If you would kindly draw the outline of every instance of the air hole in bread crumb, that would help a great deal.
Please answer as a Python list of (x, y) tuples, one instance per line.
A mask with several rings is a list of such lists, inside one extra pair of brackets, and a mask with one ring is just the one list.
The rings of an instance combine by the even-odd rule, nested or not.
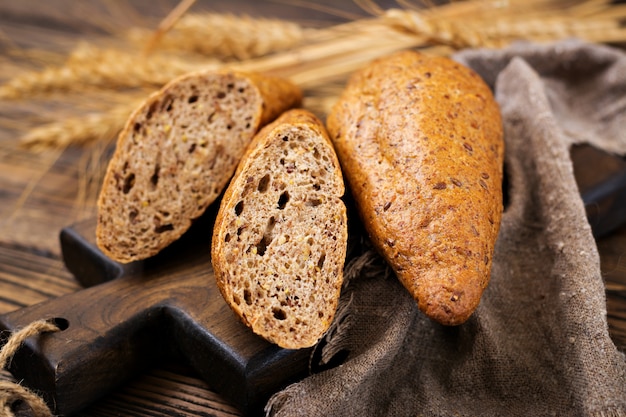
[(130, 223), (134, 224), (138, 215), (139, 214), (137, 210), (134, 209), (129, 212), (129, 219)]
[(318, 316), (319, 318), (323, 318), (324, 316), (324, 312), (320, 311), (318, 311)]
[(137, 122), (138, 123), (135, 123), (133, 127), (134, 131), (135, 132), (139, 132), (140, 128), (141, 130), (142, 124)]
[(248, 289), (244, 289), (244, 301), (245, 301), (247, 305), (252, 305), (252, 295), (250, 290)]
[(224, 238), (224, 240), (227, 244), (229, 242), (231, 237), (230, 233), (227, 233)]
[(305, 204), (309, 207), (316, 207), (322, 204), (322, 200), (319, 198), (310, 198), (312, 199), (308, 199)]
[(158, 103), (155, 101), (151, 103), (149, 107), (146, 115), (146, 119), (149, 120), (151, 119), (156, 109)]
[(264, 175), (259, 182), (257, 189), (260, 192), (266, 192), (268, 188), (270, 180), (270, 175), (268, 174)]
[(124, 194), (128, 194), (133, 187), (135, 183), (135, 175), (136, 174), (132, 173), (125, 178), (122, 190)]
[(213, 112), (208, 116), (207, 121), (208, 123), (212, 123), (216, 114), (216, 112)]
[(160, 168), (160, 164), (157, 163), (155, 166), (153, 173), (153, 174), (150, 179), (150, 181), (153, 187), (155, 187), (158, 185)]
[(280, 195), (278, 203), (278, 208), (282, 210), (283, 209), (284, 209), (289, 200), (289, 193), (286, 191), (285, 191)]
[(266, 226), (266, 229), (261, 240), (260, 240), (256, 246), (256, 251), (257, 255), (262, 256), (265, 254), (268, 245), (272, 242), (273, 238), (272, 233), (276, 222), (274, 216), (270, 217)]
[(307, 244), (310, 246), (312, 246), (314, 242), (314, 239), (311, 237), (310, 236), (307, 240)]
[(326, 256), (325, 252), (323, 252), (318, 260), (317, 265), (320, 269), (322, 269), (325, 262)]
[(317, 191), (319, 191), (321, 189), (321, 185), (319, 183), (315, 183), (314, 185), (313, 183), (313, 189)]
[(226, 94), (225, 92), (221, 91), (219, 93), (218, 91), (217, 97), (218, 99), (222, 99), (225, 98)]
[(282, 139), (284, 142), (290, 141), (289, 140), (288, 136), (283, 136)]
[(286, 319), (286, 314), (284, 310), (279, 308), (274, 307), (272, 310), (272, 313), (275, 319), (280, 320), (282, 320), (281, 321)]
[(231, 130), (232, 129), (232, 125), (230, 124), (229, 124), (226, 126), (227, 130)]
[(163, 224), (165, 225), (160, 225), (155, 227), (154, 231), (158, 234), (163, 233), (167, 231), (170, 231), (174, 229), (174, 226), (171, 224)]
[(190, 104), (195, 103), (198, 99), (198, 95), (193, 95), (189, 97), (188, 102)]
[(239, 297), (237, 295), (233, 295), (232, 301), (233, 299), (233, 301), (236, 305), (240, 305), (241, 301)]
[(241, 214), (244, 208), (244, 203), (243, 201), (239, 201), (235, 207), (235, 213), (238, 217)]
[(196, 148), (196, 143), (195, 143), (191, 144), (191, 145), (188, 150), (188, 154), (189, 152), (190, 154), (194, 152)]

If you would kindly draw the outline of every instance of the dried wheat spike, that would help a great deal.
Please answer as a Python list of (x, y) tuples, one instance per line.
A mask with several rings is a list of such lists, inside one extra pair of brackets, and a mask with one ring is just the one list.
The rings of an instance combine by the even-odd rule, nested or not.
[(29, 131), (19, 142), (22, 146), (35, 151), (63, 148), (72, 145), (83, 145), (107, 138), (111, 138), (117, 134), (136, 105), (135, 103), (128, 105), (122, 105), (101, 113), (91, 113), (81, 117), (74, 117), (40, 126)]
[[(306, 31), (299, 25), (295, 23), (276, 19), (252, 18), (246, 16), (240, 17), (228, 14), (220, 14), (206, 13), (204, 14), (190, 14), (182, 17), (170, 31), (164, 34), (156, 48), (164, 50), (185, 51), (226, 59), (234, 58), (241, 60), (262, 56), (278, 51), (288, 49), (298, 44), (304, 39)], [(128, 36), (132, 41), (144, 45), (151, 39), (153, 32), (141, 28), (129, 31)]]
[[(0, 99), (14, 99), (23, 98), (34, 94), (49, 93), (55, 91), (82, 91), (86, 87), (92, 87), (111, 89), (132, 88), (144, 86), (154, 86), (159, 87), (177, 76), (199, 68), (197, 64), (163, 55), (155, 55), (147, 59), (138, 59), (137, 54), (113, 49), (102, 49), (86, 43), (81, 43), (73, 52), (63, 66), (47, 68), (40, 72), (31, 72), (11, 79), (4, 85), (0, 86)], [(215, 62), (202, 63), (202, 68), (210, 69), (219, 65)]]
[(391, 9), (384, 14), (383, 19), (387, 24), (425, 38), (428, 42), (452, 46), (456, 49), (475, 47), (502, 47), (516, 40), (543, 41), (553, 41), (570, 37), (576, 37), (596, 42), (608, 42), (623, 38), (626, 32), (620, 26), (619, 20), (610, 16), (576, 16), (564, 12), (558, 15), (546, 13), (542, 16), (530, 14), (526, 17), (522, 14), (516, 15), (513, 10), (503, 9), (489, 17), (478, 15), (472, 20), (462, 17), (450, 17), (437, 15), (437, 8), (424, 13), (409, 10)]

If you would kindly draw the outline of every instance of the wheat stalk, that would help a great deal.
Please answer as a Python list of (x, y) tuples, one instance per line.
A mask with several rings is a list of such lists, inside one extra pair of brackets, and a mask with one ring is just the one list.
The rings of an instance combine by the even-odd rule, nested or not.
[(156, 31), (153, 33), (148, 41), (144, 42), (144, 55), (150, 54), (155, 46), (163, 36), (166, 33), (179, 21), (182, 16), (186, 14), (190, 7), (194, 4), (196, 0), (181, 0), (176, 7), (170, 11), (168, 15), (161, 21)]
[[(307, 30), (295, 23), (276, 19), (253, 18), (246, 16), (241, 17), (228, 14), (202, 13), (183, 16), (167, 33), (161, 35), (154, 45), (153, 49), (172, 51), (185, 51), (223, 59), (231, 59), (244, 60), (291, 48), (303, 41)], [(145, 29), (136, 29), (128, 31), (126, 37), (140, 47), (149, 43), (153, 36), (153, 32)]]
[(36, 151), (40, 151), (49, 148), (64, 148), (71, 145), (85, 145), (96, 141), (109, 140), (115, 136), (139, 102), (132, 102), (131, 104), (119, 105), (103, 112), (90, 113), (84, 116), (73, 117), (50, 123), (34, 128), (21, 138), (21, 144), (25, 147)]
[[(159, 35), (158, 52), (138, 58), (138, 50), (155, 35), (145, 31), (136, 31), (128, 35), (137, 43), (127, 50), (97, 48), (88, 44), (78, 47), (63, 66), (50, 68), (39, 73), (16, 77), (0, 88), (0, 98), (26, 97), (31, 94), (58, 91), (81, 91), (86, 87), (96, 87), (103, 90), (118, 89), (123, 97), (126, 93), (125, 88), (149, 87), (155, 89), (180, 74), (198, 69), (223, 67), (246, 71), (262, 72), (290, 78), (308, 91), (316, 91), (328, 84), (343, 79), (349, 74), (373, 59), (401, 49), (420, 48), (432, 53), (447, 55), (460, 48), (473, 47), (501, 47), (517, 40), (552, 41), (569, 37), (577, 37), (595, 42), (626, 41), (626, 32), (620, 23), (626, 16), (626, 7), (612, 4), (607, 0), (468, 0), (423, 8), (411, 7), (408, 0), (401, 1), (406, 7), (402, 9), (381, 10), (372, 0), (355, 0), (374, 16), (322, 29), (306, 29), (296, 23), (219, 14), (192, 14), (180, 17), (170, 30)], [(28, 147), (63, 146), (72, 143), (88, 143), (112, 130), (118, 131), (128, 110), (115, 107), (102, 113), (48, 125), (32, 130), (22, 141)], [(234, 59), (229, 63), (189, 57), (188, 52)], [(318, 95), (308, 101), (322, 112), (329, 107), (329, 101)]]
[[(127, 35), (134, 43), (135, 48), (128, 50), (109, 48), (100, 48), (87, 43), (79, 43), (63, 65), (50, 67), (16, 76), (0, 87), (0, 99), (17, 99), (59, 91), (66, 92), (82, 91), (87, 88), (117, 89), (161, 86), (173, 78), (184, 73), (201, 69), (215, 69), (221, 65), (220, 61), (211, 57), (245, 59), (265, 55), (292, 47), (302, 41), (306, 33), (314, 33), (314, 30), (305, 30), (299, 24), (273, 19), (257, 19), (220, 14), (199, 14), (182, 17), (172, 30), (161, 36), (156, 46), (169, 53), (154, 53), (144, 57), (138, 52), (148, 46), (155, 33), (142, 29), (131, 30)], [(184, 52), (192, 52), (210, 56), (202, 59), (186, 57)]]
[(200, 63), (171, 57), (164, 55), (156, 55), (146, 59), (141, 59), (136, 52), (127, 52), (116, 49), (102, 49), (87, 43), (81, 43), (69, 57), (65, 64), (59, 67), (50, 67), (38, 72), (29, 72), (15, 77), (0, 87), (0, 99), (15, 99), (28, 97), (34, 95), (60, 91), (67, 92), (82, 91), (87, 87), (95, 88), (116, 89), (159, 86), (184, 73), (202, 68), (215, 68), (220, 65), (214, 61), (207, 61)]
[(545, 42), (574, 37), (593, 42), (613, 42), (626, 39), (626, 32), (619, 21), (625, 17), (625, 9), (620, 6), (614, 8), (610, 14), (606, 12), (607, 1), (593, 1), (595, 9), (591, 15), (589, 8), (559, 9), (553, 10), (545, 9), (539, 14), (535, 12), (526, 12), (523, 20), (516, 16), (515, 8), (506, 8), (506, 14), (498, 13), (504, 10), (496, 8), (487, 13), (482, 8), (474, 10), (473, 18), (459, 17), (436, 13), (432, 10), (425, 12), (395, 9), (388, 10), (383, 17), (390, 26), (407, 31), (416, 35), (425, 37), (429, 43), (443, 44), (458, 49), (473, 47), (502, 47), (518, 40)]

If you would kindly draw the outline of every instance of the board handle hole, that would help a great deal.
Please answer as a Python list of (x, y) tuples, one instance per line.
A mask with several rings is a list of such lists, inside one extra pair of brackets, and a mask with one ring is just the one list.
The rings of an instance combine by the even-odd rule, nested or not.
[(57, 326), (60, 330), (61, 331), (63, 331), (69, 328), (69, 322), (67, 319), (59, 317), (55, 317), (50, 319), (50, 323), (51, 322)]

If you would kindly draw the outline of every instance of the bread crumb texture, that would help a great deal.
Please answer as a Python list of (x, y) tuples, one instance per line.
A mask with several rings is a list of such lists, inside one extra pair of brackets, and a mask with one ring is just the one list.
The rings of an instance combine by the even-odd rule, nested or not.
[(327, 330), (334, 317), (342, 284), (347, 242), (347, 225), (346, 208), (341, 198), (344, 192), (344, 184), (338, 160), (322, 123), (312, 114), (304, 110), (291, 110), (266, 127), (256, 136), (241, 162), (223, 198), (215, 225), (212, 244), (212, 260), (219, 288), (228, 304), (255, 333), (284, 348), (299, 348), (313, 346)]
[(478, 306), (482, 293), (489, 281), (493, 254), (502, 214), (503, 139), (500, 111), (489, 88), (475, 72), (448, 58), (430, 56), (411, 51), (404, 51), (378, 60), (352, 76), (328, 118), (327, 126), (364, 223), (374, 243), (426, 315), (443, 324), (452, 325), (463, 323)]
[(175, 80), (150, 97), (132, 114), (118, 139), (116, 150), (108, 165), (98, 202), (97, 242), (100, 249), (112, 259), (123, 263), (147, 258), (154, 255), (182, 235), (189, 227), (221, 193), (226, 186), (251, 139), (262, 124), (277, 117), (281, 112), (300, 103), (302, 93), (288, 81), (251, 74), (241, 74), (229, 72), (203, 72), (189, 74)]

